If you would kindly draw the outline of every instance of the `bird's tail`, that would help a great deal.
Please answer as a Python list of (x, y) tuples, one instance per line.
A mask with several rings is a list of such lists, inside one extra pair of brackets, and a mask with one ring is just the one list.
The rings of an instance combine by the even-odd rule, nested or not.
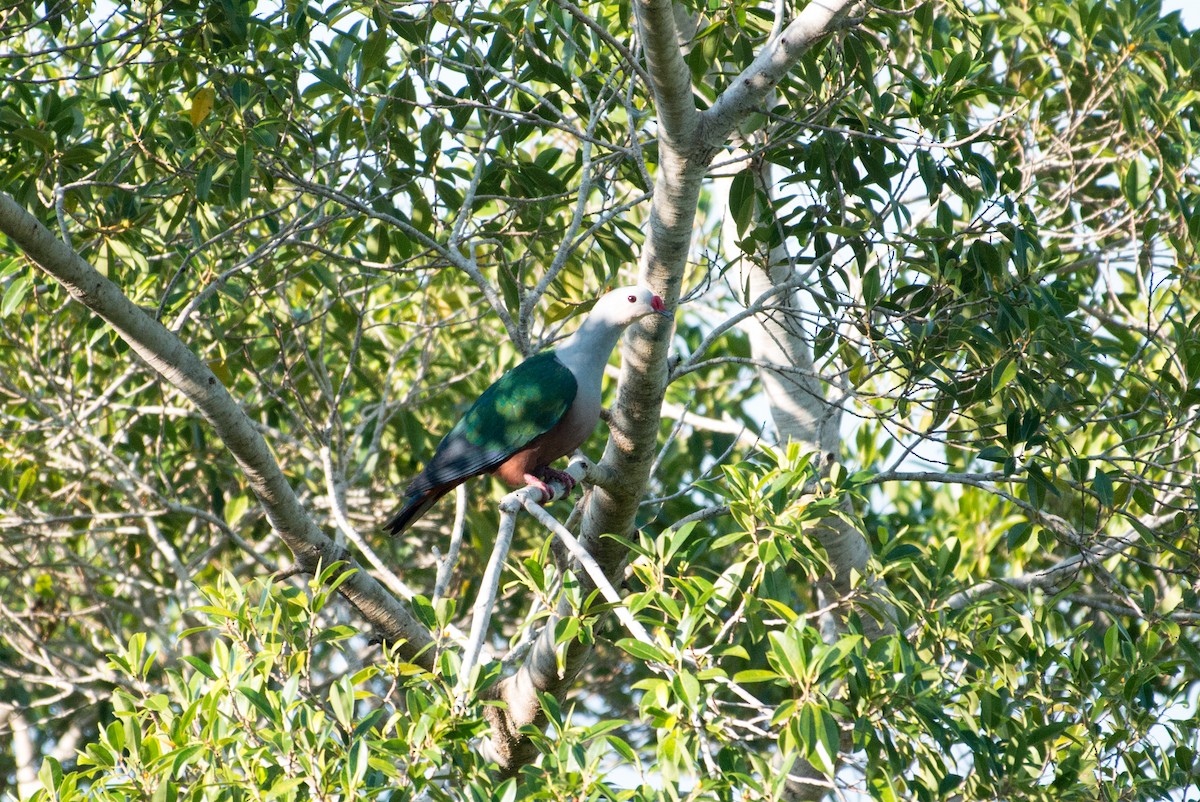
[(400, 534), (429, 510), (450, 489), (435, 487), (426, 491), (405, 495), (403, 504), (399, 510), (383, 527), (390, 535), (395, 536)]

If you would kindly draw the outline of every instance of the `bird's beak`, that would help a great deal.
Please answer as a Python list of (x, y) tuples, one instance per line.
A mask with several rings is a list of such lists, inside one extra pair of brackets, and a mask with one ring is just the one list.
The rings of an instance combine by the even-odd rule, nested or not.
[(672, 314), (666, 307), (660, 296), (654, 295), (651, 300), (651, 306), (654, 311), (665, 316), (671, 316)]

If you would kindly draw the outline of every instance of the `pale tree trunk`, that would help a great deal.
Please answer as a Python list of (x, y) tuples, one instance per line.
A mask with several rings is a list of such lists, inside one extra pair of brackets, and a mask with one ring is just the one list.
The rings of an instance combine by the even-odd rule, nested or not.
[[(741, 323), (748, 336), (765, 397), (781, 443), (796, 442), (803, 450), (818, 453), (824, 476), (830, 463), (838, 458), (841, 444), (839, 407), (829, 400), (813, 369), (811, 338), (802, 326), (796, 289), (790, 288), (795, 272), (782, 246), (770, 254), (740, 261), (741, 285), (748, 288), (751, 303), (756, 299), (771, 298), (761, 311)], [(894, 631), (895, 612), (879, 591), (884, 589), (869, 577), (860, 588), (853, 587), (854, 575), (866, 576), (871, 550), (863, 535), (846, 520), (831, 515), (809, 530), (825, 551), (833, 573), (828, 582), (834, 601), (856, 591), (855, 605), (861, 614), (865, 635), (873, 637)]]
[(759, 259), (744, 259), (739, 262), (739, 284), (747, 289), (749, 299), (771, 298), (762, 311), (744, 320), (740, 327), (747, 333), (754, 360), (760, 365), (759, 374), (760, 384), (781, 443), (789, 440), (799, 444), (803, 450), (817, 453), (823, 462), (837, 458), (841, 440), (839, 429), (840, 410), (829, 402), (819, 380), (815, 377), (809, 339), (803, 330), (795, 291), (783, 287), (794, 275), (785, 253), (775, 252), (770, 255), (771, 265), (768, 270)]
[[(792, 277), (787, 263), (766, 268), (757, 260), (745, 260), (742, 269), (743, 280), (753, 299), (770, 292), (780, 293), (766, 311), (746, 319), (742, 325), (750, 340), (752, 357), (760, 364), (759, 375), (780, 442), (797, 442), (802, 449), (818, 453), (824, 469), (840, 452), (839, 409), (828, 401), (813, 371), (810, 343), (796, 314), (797, 299), (794, 290), (778, 288)], [(842, 517), (829, 516), (806, 531), (823, 547), (833, 573), (820, 586), (820, 607), (829, 607), (852, 592), (852, 577), (866, 575), (871, 552), (865, 537)], [(854, 600), (864, 632), (869, 638), (894, 631), (894, 613), (878, 591), (882, 590), (878, 582), (869, 578), (862, 581), (873, 591)], [(790, 771), (786, 792), (788, 800), (819, 800), (825, 795), (828, 778), (810, 762), (799, 759)], [(848, 730), (843, 726), (842, 749), (851, 747)], [(822, 628), (836, 636), (841, 627)]]
[[(670, 308), (677, 303), (687, 262), (700, 192), (710, 161), (742, 120), (759, 106), (781, 79), (816, 42), (844, 25), (855, 0), (834, 0), (809, 4), (705, 112), (696, 109), (690, 74), (684, 59), (672, 0), (633, 0), (639, 35), (657, 111), (659, 163), (648, 229), (639, 264), (639, 281), (661, 296)], [(655, 453), (660, 414), (666, 387), (668, 348), (673, 329), (669, 321), (656, 318), (630, 328), (623, 341), (621, 375), (610, 425), (611, 435), (598, 471), (601, 480), (586, 499), (579, 539), (612, 580), (617, 577), (627, 556), (625, 548), (604, 534), (630, 535), (638, 505), (645, 493)], [(591, 649), (578, 641), (569, 646), (561, 672), (555, 659), (554, 622), (549, 620), (521, 667), (492, 690), (507, 706), (487, 709), (494, 729), (487, 753), (509, 774), (536, 755), (531, 743), (517, 732), (521, 726), (542, 723), (542, 712), (535, 690), (561, 695), (586, 664)], [(593, 588), (585, 575), (577, 570), (585, 598)], [(557, 613), (565, 616), (573, 612), (563, 603)]]
[(15, 765), (17, 799), (25, 799), (41, 786), (37, 774), (41, 762), (31, 735), (28, 720), (16, 707), (9, 705), (0, 706), (0, 735), (6, 735), (10, 739), (12, 754)]
[[(772, 249), (741, 257), (737, 262), (739, 285), (745, 292), (746, 307), (758, 310), (739, 324), (748, 336), (753, 360), (757, 363), (760, 382), (780, 444), (794, 442), (820, 460), (820, 475), (827, 476), (829, 467), (839, 456), (841, 444), (840, 407), (830, 399), (814, 369), (812, 339), (802, 324), (798, 271), (784, 243)], [(872, 638), (896, 632), (896, 615), (881, 581), (871, 577), (867, 569), (872, 554), (865, 537), (844, 518), (829, 515), (805, 532), (822, 545), (833, 573), (819, 585), (820, 607), (831, 608), (841, 599), (853, 598), (852, 604), (841, 608), (841, 619), (851, 609), (858, 610), (864, 636)], [(788, 800), (818, 800), (827, 793), (828, 778), (808, 761), (799, 760), (791, 767), (786, 792)], [(721, 236), (727, 259), (740, 252), (732, 214), (725, 217)], [(775, 197), (770, 165), (764, 161), (756, 167), (755, 184), (769, 199)], [(834, 619), (821, 628), (827, 638), (836, 638), (842, 629), (840, 620)], [(724, 180), (716, 202), (727, 205), (732, 180)], [(852, 747), (847, 727), (843, 727), (842, 750)], [(858, 588), (854, 587), (854, 576), (862, 577)], [(826, 269), (824, 265), (815, 265), (814, 270)]]
[(11, 744), (11, 753), (15, 767), (16, 799), (26, 799), (43, 787), (38, 775), (45, 757), (52, 757), (62, 763), (72, 760), (77, 754), (84, 730), (94, 727), (98, 709), (94, 706), (76, 712), (67, 728), (56, 735), (54, 743), (46, 755), (39, 749), (29, 721), (22, 709), (12, 704), (0, 703), (0, 740), (7, 739)]

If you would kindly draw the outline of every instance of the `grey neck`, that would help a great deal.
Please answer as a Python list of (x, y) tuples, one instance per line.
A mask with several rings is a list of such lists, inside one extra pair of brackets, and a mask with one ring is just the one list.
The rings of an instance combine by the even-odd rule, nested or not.
[(579, 328), (560, 345), (555, 348), (555, 353), (558, 358), (575, 376), (581, 391), (599, 393), (602, 376), (609, 359), (625, 327), (613, 324), (604, 320), (589, 316)]

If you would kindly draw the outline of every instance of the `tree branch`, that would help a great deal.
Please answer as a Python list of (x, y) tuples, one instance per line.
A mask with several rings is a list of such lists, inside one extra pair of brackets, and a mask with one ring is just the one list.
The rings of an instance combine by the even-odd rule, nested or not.
[[(0, 192), (0, 228), (36, 265), (66, 288), (69, 294), (104, 320), (159, 374), (194, 403), (238, 462), (272, 526), (293, 553), (299, 567), (310, 574), (318, 566), (348, 559), (348, 555), (320, 530), (302, 506), (260, 434), (214, 373), (176, 336), (131, 301), (121, 290), (62, 242), (6, 194)], [(430, 635), (410, 612), (365, 571), (359, 570), (338, 588), (387, 642), (399, 645), (405, 658), (431, 667)]]
[(690, 72), (681, 52), (675, 20), (673, 0), (635, 0), (634, 7), (656, 107), (661, 138), (677, 147), (693, 141), (700, 117), (695, 105)]
[(861, 4), (861, 0), (812, 0), (779, 37), (769, 42), (750, 65), (718, 97), (710, 108), (700, 113), (701, 137), (703, 144), (714, 148), (722, 146), (730, 134), (747, 115), (761, 105), (784, 77), (813, 46), (831, 33), (847, 26), (854, 21), (852, 13)]

